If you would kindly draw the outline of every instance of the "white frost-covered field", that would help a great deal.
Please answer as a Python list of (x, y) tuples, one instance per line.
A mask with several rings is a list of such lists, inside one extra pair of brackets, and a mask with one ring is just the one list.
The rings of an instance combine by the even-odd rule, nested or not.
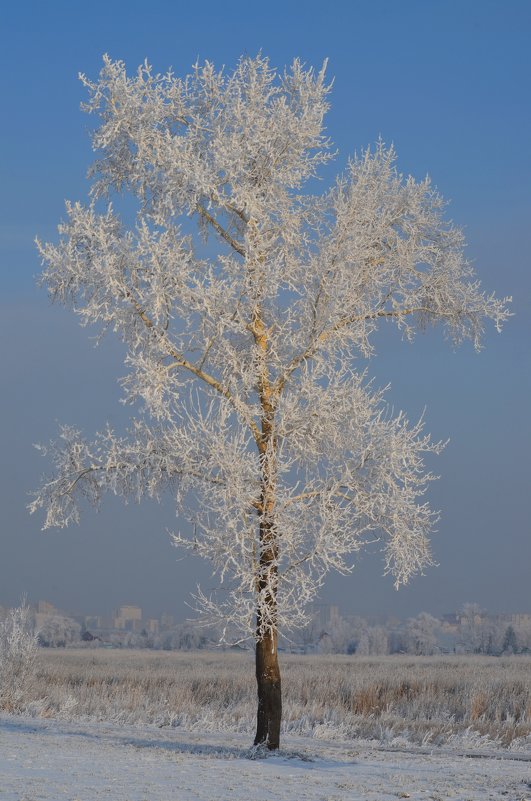
[(181, 729), (162, 729), (149, 725), (128, 726), (97, 722), (74, 722), (3, 716), (0, 720), (0, 798), (4, 801), (200, 801), (381, 801), (400, 798), (464, 801), (519, 801), (531, 799), (531, 754), (507, 752), (453, 752), (443, 749), (382, 748), (374, 743), (359, 741), (345, 743), (290, 736), (285, 737), (280, 755), (251, 759), (248, 735), (237, 733), (188, 732)]
[(531, 801), (531, 661), (526, 657), (506, 659), (445, 657), (419, 658), (283, 657), (284, 685), (282, 752), (268, 756), (250, 751), (257, 702), (251, 653), (191, 653), (42, 649), (23, 681), (9, 682), (20, 674), (0, 671), (0, 707), (0, 801), (249, 801), (381, 801), (404, 798), (432, 801)]

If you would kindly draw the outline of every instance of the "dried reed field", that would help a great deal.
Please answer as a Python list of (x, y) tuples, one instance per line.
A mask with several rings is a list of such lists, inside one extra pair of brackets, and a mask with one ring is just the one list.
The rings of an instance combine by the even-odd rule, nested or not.
[[(531, 742), (531, 657), (492, 658), (486, 657), (386, 657), (296, 656), (287, 654), (282, 657), (284, 676), (284, 731), (324, 739), (368, 739), (390, 744), (499, 746), (527, 750)], [(256, 692), (252, 652), (164, 652), (121, 650), (39, 650), (34, 677), (27, 686), (23, 707), (27, 715), (83, 719), (207, 730), (233, 730), (253, 734)]]

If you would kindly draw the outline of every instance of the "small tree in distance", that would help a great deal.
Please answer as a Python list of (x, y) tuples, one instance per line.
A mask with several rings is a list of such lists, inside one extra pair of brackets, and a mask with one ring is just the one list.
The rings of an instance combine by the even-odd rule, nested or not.
[(24, 700), (24, 693), (31, 679), (38, 648), (37, 641), (33, 629), (33, 616), (27, 601), (24, 597), (18, 607), (11, 609), (6, 619), (0, 622), (0, 710), (7, 710), (8, 712), (21, 711)]
[[(46, 510), (45, 528), (77, 522), (81, 498), (98, 505), (104, 491), (137, 498), (172, 493), (179, 511), (186, 510), (193, 534), (176, 533), (173, 541), (209, 559), (224, 591), (195, 599), (205, 614), (223, 620), (228, 634), (255, 638), (258, 711), (255, 743), (278, 749), (281, 715), (281, 686), (277, 647), (279, 633), (306, 623), (306, 610), (330, 569), (349, 573), (351, 556), (375, 536), (385, 541), (385, 569), (399, 585), (430, 563), (429, 534), (435, 518), (422, 497), (432, 476), (423, 468), (423, 454), (442, 448), (401, 414), (393, 416), (356, 361), (373, 355), (371, 336), (380, 322), (393, 322), (408, 339), (429, 323), (441, 322), (455, 342), (470, 337), (478, 348), (486, 317), (499, 329), (507, 314), (505, 302), (482, 293), (463, 255), (463, 234), (442, 218), (443, 201), (426, 180), (419, 183), (396, 172), (394, 151), (381, 143), (352, 160), (330, 190), (316, 196), (302, 188), (332, 156), (323, 125), (330, 88), (325, 81), (325, 66), (318, 74), (296, 61), (281, 75), (262, 56), (242, 58), (232, 73), (217, 72), (208, 61), (182, 80), (171, 73), (156, 75), (147, 62), (130, 78), (123, 63), (106, 58), (97, 82), (80, 76), (90, 95), (85, 110), (102, 118), (92, 143), (102, 156), (92, 165), (92, 200), (88, 206), (68, 204), (59, 244), (38, 244), (45, 267), (43, 279), (53, 299), (73, 306), (84, 324), (95, 323), (120, 335), (127, 347), (128, 376), (122, 381), (127, 401), (142, 405), (125, 438), (107, 428), (88, 443), (75, 428), (63, 427), (59, 441), (47, 449), (55, 464), (55, 475), (43, 483), (30, 508)], [(127, 194), (137, 201), (136, 223), (128, 228), (110, 204), (100, 209), (100, 200)]]

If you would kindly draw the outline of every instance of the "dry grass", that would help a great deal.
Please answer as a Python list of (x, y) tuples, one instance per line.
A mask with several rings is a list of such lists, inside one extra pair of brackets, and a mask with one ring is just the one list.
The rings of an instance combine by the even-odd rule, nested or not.
[[(520, 749), (531, 745), (531, 657), (499, 659), (484, 657), (394, 657), (282, 656), (284, 703), (284, 730), (324, 738), (360, 737), (390, 742), (399, 738), (418, 744), (467, 742), (476, 745), (495, 743)], [(249, 653), (82, 650), (43, 651), (39, 653), (33, 680), (27, 691), (26, 712), (36, 715), (70, 717), (193, 728), (228, 729), (252, 733), (256, 702), (253, 656)]]

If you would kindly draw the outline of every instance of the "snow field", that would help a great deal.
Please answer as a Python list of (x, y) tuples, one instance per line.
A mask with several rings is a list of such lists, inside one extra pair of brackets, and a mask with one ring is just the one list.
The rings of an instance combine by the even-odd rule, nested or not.
[(251, 759), (248, 735), (163, 730), (150, 726), (120, 726), (113, 724), (34, 720), (7, 716), (0, 719), (0, 798), (4, 801), (193, 801), (381, 801), (407, 797), (416, 801), (531, 801), (531, 763), (523, 756), (503, 754), (479, 759), (468, 758), (437, 749), (432, 753), (411, 753), (378, 749), (365, 743), (332, 743), (288, 736), (279, 755)]

